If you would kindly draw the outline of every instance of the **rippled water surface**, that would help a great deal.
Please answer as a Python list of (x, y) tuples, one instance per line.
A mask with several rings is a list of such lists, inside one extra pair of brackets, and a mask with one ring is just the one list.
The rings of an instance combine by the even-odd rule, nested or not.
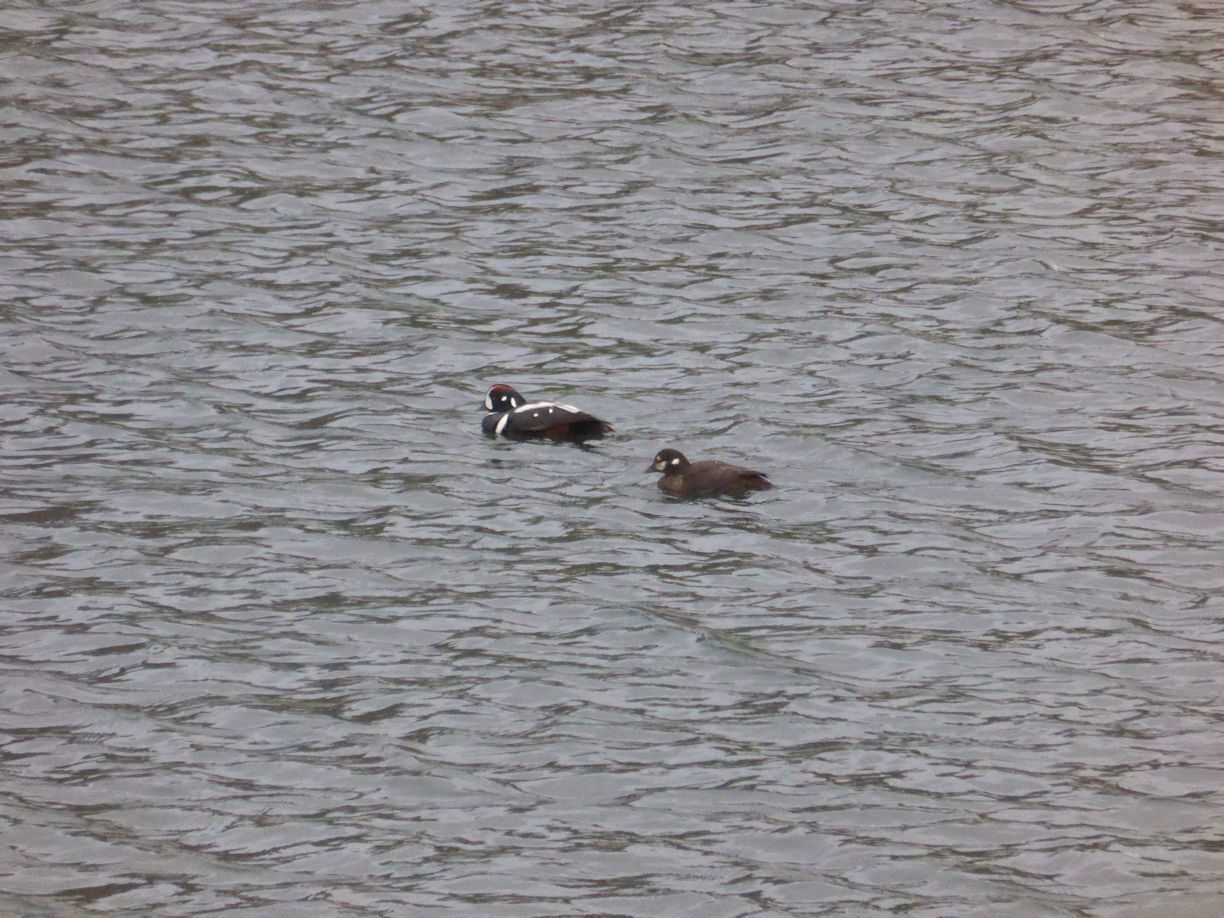
[[(0, 913), (22, 916), (775, 916), (1214, 916), (1224, 912), (1224, 565), (1224, 244), (1224, 15), (1212, 5), (964, 2), (457, 3), (89, 2), (10, 4), (4, 13), (0, 224), (4, 574), (0, 682)], [(578, 404), (615, 424), (614, 435), (588, 448), (482, 439), (480, 400), (494, 381)], [(643, 469), (661, 446), (761, 467), (779, 487), (749, 499), (669, 502)]]

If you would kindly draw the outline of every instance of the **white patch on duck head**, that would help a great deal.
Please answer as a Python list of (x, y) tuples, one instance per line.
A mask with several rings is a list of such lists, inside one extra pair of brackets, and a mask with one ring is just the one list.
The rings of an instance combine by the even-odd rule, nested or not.
[(511, 387), (503, 384), (492, 386), (488, 391), (484, 403), (485, 410), (494, 411), (509, 411), (522, 404), (522, 396)]

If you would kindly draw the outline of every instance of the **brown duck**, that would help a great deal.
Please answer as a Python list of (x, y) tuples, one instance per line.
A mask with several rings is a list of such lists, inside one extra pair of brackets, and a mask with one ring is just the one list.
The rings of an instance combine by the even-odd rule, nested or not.
[(664, 449), (657, 454), (647, 471), (658, 471), (664, 473), (657, 486), (666, 493), (683, 498), (692, 498), (722, 495), (742, 496), (750, 491), (768, 490), (774, 487), (762, 473), (743, 467), (716, 461), (689, 462), (683, 454), (674, 449)]

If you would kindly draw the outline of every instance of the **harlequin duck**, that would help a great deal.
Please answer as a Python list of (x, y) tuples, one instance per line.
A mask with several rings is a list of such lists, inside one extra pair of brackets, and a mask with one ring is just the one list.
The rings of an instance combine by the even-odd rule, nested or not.
[(601, 438), (613, 429), (610, 424), (572, 406), (549, 402), (529, 402), (509, 385), (500, 384), (490, 387), (483, 405), (489, 412), (482, 420), (482, 430), (486, 435), (495, 437), (501, 435), (514, 440), (549, 439), (556, 441), (578, 441)]
[(706, 497), (724, 494), (742, 497), (746, 492), (772, 489), (774, 485), (763, 474), (747, 468), (716, 461), (689, 462), (683, 454), (674, 449), (665, 449), (660, 451), (647, 471), (658, 471), (664, 473), (657, 486), (665, 492), (674, 496), (685, 498)]

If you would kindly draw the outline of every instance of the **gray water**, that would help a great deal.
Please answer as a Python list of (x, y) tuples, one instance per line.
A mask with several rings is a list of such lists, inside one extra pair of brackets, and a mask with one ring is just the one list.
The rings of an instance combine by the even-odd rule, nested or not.
[[(0, 244), (4, 588), (0, 624), (0, 914), (23, 916), (922, 916), (1214, 916), (1224, 912), (1224, 566), (1224, 238), (1224, 13), (1183, 3), (582, 3), (79, 2), (10, 4), (4, 13)], [(484, 389), (497, 381), (580, 405), (615, 424), (613, 436), (589, 447), (487, 441), (478, 433)], [(662, 446), (760, 467), (779, 487), (746, 500), (668, 501), (644, 468)]]

